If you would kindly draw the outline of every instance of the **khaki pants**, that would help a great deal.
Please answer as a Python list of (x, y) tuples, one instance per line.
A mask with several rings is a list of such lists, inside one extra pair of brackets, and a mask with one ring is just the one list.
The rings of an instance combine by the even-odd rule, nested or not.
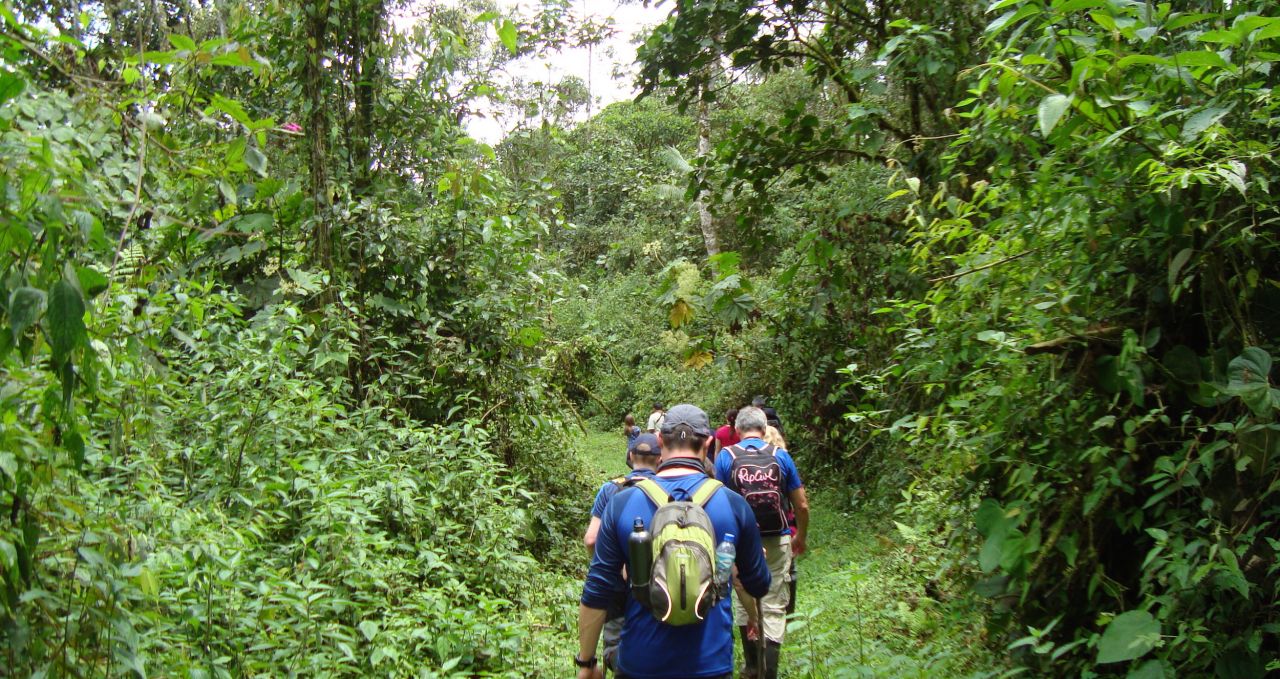
[[(786, 625), (786, 611), (790, 596), (789, 584), (792, 557), (790, 535), (763, 537), (762, 541), (765, 551), (766, 561), (772, 576), (772, 580), (769, 591), (761, 600), (763, 607), (763, 623), (761, 627), (766, 638), (779, 644), (783, 642)], [(747, 610), (743, 605), (744, 592), (739, 588), (733, 600), (734, 624), (740, 627), (748, 624)], [(749, 605), (754, 610), (755, 605), (753, 600)]]

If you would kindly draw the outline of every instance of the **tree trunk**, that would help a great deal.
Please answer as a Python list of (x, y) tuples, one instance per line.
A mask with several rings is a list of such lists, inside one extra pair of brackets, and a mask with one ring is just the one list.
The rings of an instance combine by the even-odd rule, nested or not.
[(357, 195), (365, 195), (372, 184), (372, 154), (374, 130), (373, 123), (376, 90), (381, 78), (381, 62), (378, 53), (383, 27), (383, 18), (386, 8), (384, 0), (375, 0), (367, 6), (358, 5), (353, 23), (357, 28), (351, 37), (353, 47), (351, 57), (353, 73), (352, 82), (354, 94), (354, 130), (351, 154), (354, 160), (353, 187)]
[[(714, 220), (709, 208), (710, 192), (706, 188), (699, 192), (696, 204), (701, 229), (708, 257), (712, 257), (718, 254), (720, 250), (714, 227)], [(704, 160), (709, 156), (711, 149), (709, 107), (705, 100), (700, 100), (698, 106), (698, 156)], [(706, 178), (706, 169), (698, 169), (700, 185)]]
[(309, 143), (309, 166), (310, 189), (315, 211), (312, 236), (313, 262), (330, 274), (330, 284), (333, 280), (333, 268), (330, 199), (327, 142), (329, 124), (324, 95), (324, 55), (326, 44), (329, 0), (318, 0), (307, 4), (305, 11), (307, 16), (306, 29), (307, 41), (304, 68), (304, 90), (308, 107), (307, 132)]

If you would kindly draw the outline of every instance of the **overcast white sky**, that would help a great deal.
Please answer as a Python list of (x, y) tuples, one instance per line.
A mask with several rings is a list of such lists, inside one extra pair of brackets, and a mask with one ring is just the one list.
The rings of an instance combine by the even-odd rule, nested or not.
[[(671, 8), (671, 2), (659, 7), (646, 7), (638, 0), (574, 0), (573, 7), (578, 17), (592, 17), (598, 21), (611, 16), (617, 35), (596, 48), (589, 59), (587, 48), (569, 49), (543, 57), (526, 57), (506, 67), (509, 74), (522, 79), (553, 83), (573, 74), (590, 83), (595, 102), (593, 112), (613, 102), (633, 97), (636, 93), (633, 87), (635, 50), (632, 40), (641, 29), (653, 26), (664, 20)], [(480, 141), (494, 145), (516, 121), (502, 121), (490, 115), (486, 117), (473, 117), (466, 122), (469, 133)], [(531, 15), (537, 0), (497, 0), (500, 6), (523, 9), (522, 15)], [(625, 73), (624, 77), (616, 79), (611, 76), (616, 70)]]

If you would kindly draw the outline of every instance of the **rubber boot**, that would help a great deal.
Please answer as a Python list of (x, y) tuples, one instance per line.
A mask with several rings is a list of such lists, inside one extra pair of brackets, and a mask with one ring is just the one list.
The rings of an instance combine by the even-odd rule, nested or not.
[(767, 641), (765, 648), (764, 660), (765, 664), (760, 675), (762, 679), (777, 679), (778, 675), (778, 667), (780, 655), (780, 643), (772, 641)]
[(759, 679), (758, 656), (758, 643), (748, 640), (747, 626), (740, 626), (739, 629), (743, 653), (744, 663), (743, 671), (740, 675), (741, 679)]

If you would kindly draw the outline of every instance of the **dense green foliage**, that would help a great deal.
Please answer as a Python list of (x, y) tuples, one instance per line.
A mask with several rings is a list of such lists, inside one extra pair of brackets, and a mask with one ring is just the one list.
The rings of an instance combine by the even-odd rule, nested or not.
[[(336, 3), (295, 8), (271, 3), (154, 15), (142, 6), (113, 18), (3, 8), (0, 32), (0, 263), (5, 314), (0, 346), (5, 384), (1, 420), (0, 654), (7, 669), (19, 674), (302, 675), (522, 673), (527, 611), (570, 547), (572, 525), (551, 497), (588, 493), (567, 464), (557, 494), (517, 471), (524, 456), (554, 435), (538, 318), (548, 295), (535, 242), (558, 217), (551, 195), (512, 187), (487, 164), (492, 153), (462, 134), (455, 111), (483, 86), (485, 54), (501, 59), (509, 19), (435, 10), (410, 34), (390, 29), (384, 3)], [(297, 33), (317, 11), (356, 19), (357, 33), (323, 23), (308, 37)]]
[[(640, 46), (639, 97), (580, 119), (591, 94), (582, 81), (501, 83), (494, 76), (510, 58), (599, 41), (609, 27), (574, 21), (566, 0), (545, 0), (523, 19), (479, 2), (412, 4), (367, 0), (246, 3), (0, 3), (0, 658), (14, 674), (557, 676), (566, 670), (583, 557), (578, 541), (593, 487), (622, 459), (615, 432), (574, 444), (571, 429), (618, 431), (625, 412), (643, 419), (652, 400), (697, 402), (712, 413), (768, 394), (819, 504), (786, 661), (791, 676), (1261, 676), (1280, 667), (1279, 388), (1280, 287), (1275, 200), (1280, 22), (1270, 3), (1003, 0), (993, 3), (681, 0)], [(469, 138), (461, 121), (484, 99), (525, 116), (494, 149)]]
[[(675, 86), (680, 102), (715, 94), (696, 82), (717, 55), (771, 73), (799, 63), (822, 93), (838, 92), (839, 113), (825, 114), (820, 95), (776, 121), (729, 129), (712, 158), (706, 182), (721, 187), (725, 211), (753, 216), (778, 212), (797, 189), (809, 195), (848, 168), (841, 156), (880, 156), (895, 170), (895, 196), (913, 201), (906, 213), (892, 216), (894, 245), (873, 260), (872, 319), (839, 325), (849, 366), (840, 400), (859, 427), (859, 479), (899, 485), (904, 470), (914, 478), (897, 510), (909, 531), (938, 531), (956, 558), (939, 575), (972, 580), (975, 596), (992, 597), (996, 637), (1037, 673), (1259, 676), (1277, 663), (1277, 637), (1276, 410), (1280, 405), (1271, 375), (1276, 342), (1276, 208), (1269, 192), (1276, 139), (1272, 68), (1280, 27), (1263, 2), (1184, 7), (1098, 0), (1047, 3), (994, 2), (981, 37), (960, 27), (974, 25), (979, 8), (895, 7), (850, 8), (843, 3), (690, 1), (646, 43), (646, 83)], [(919, 125), (909, 83), (923, 71), (944, 89), (931, 127)], [(876, 235), (861, 227), (852, 234), (814, 233), (827, 250)], [(774, 337), (791, 337), (796, 325), (774, 323)], [(817, 150), (853, 144), (857, 154)], [(945, 99), (952, 74), (961, 87)], [(920, 498), (954, 498), (931, 507)]]

